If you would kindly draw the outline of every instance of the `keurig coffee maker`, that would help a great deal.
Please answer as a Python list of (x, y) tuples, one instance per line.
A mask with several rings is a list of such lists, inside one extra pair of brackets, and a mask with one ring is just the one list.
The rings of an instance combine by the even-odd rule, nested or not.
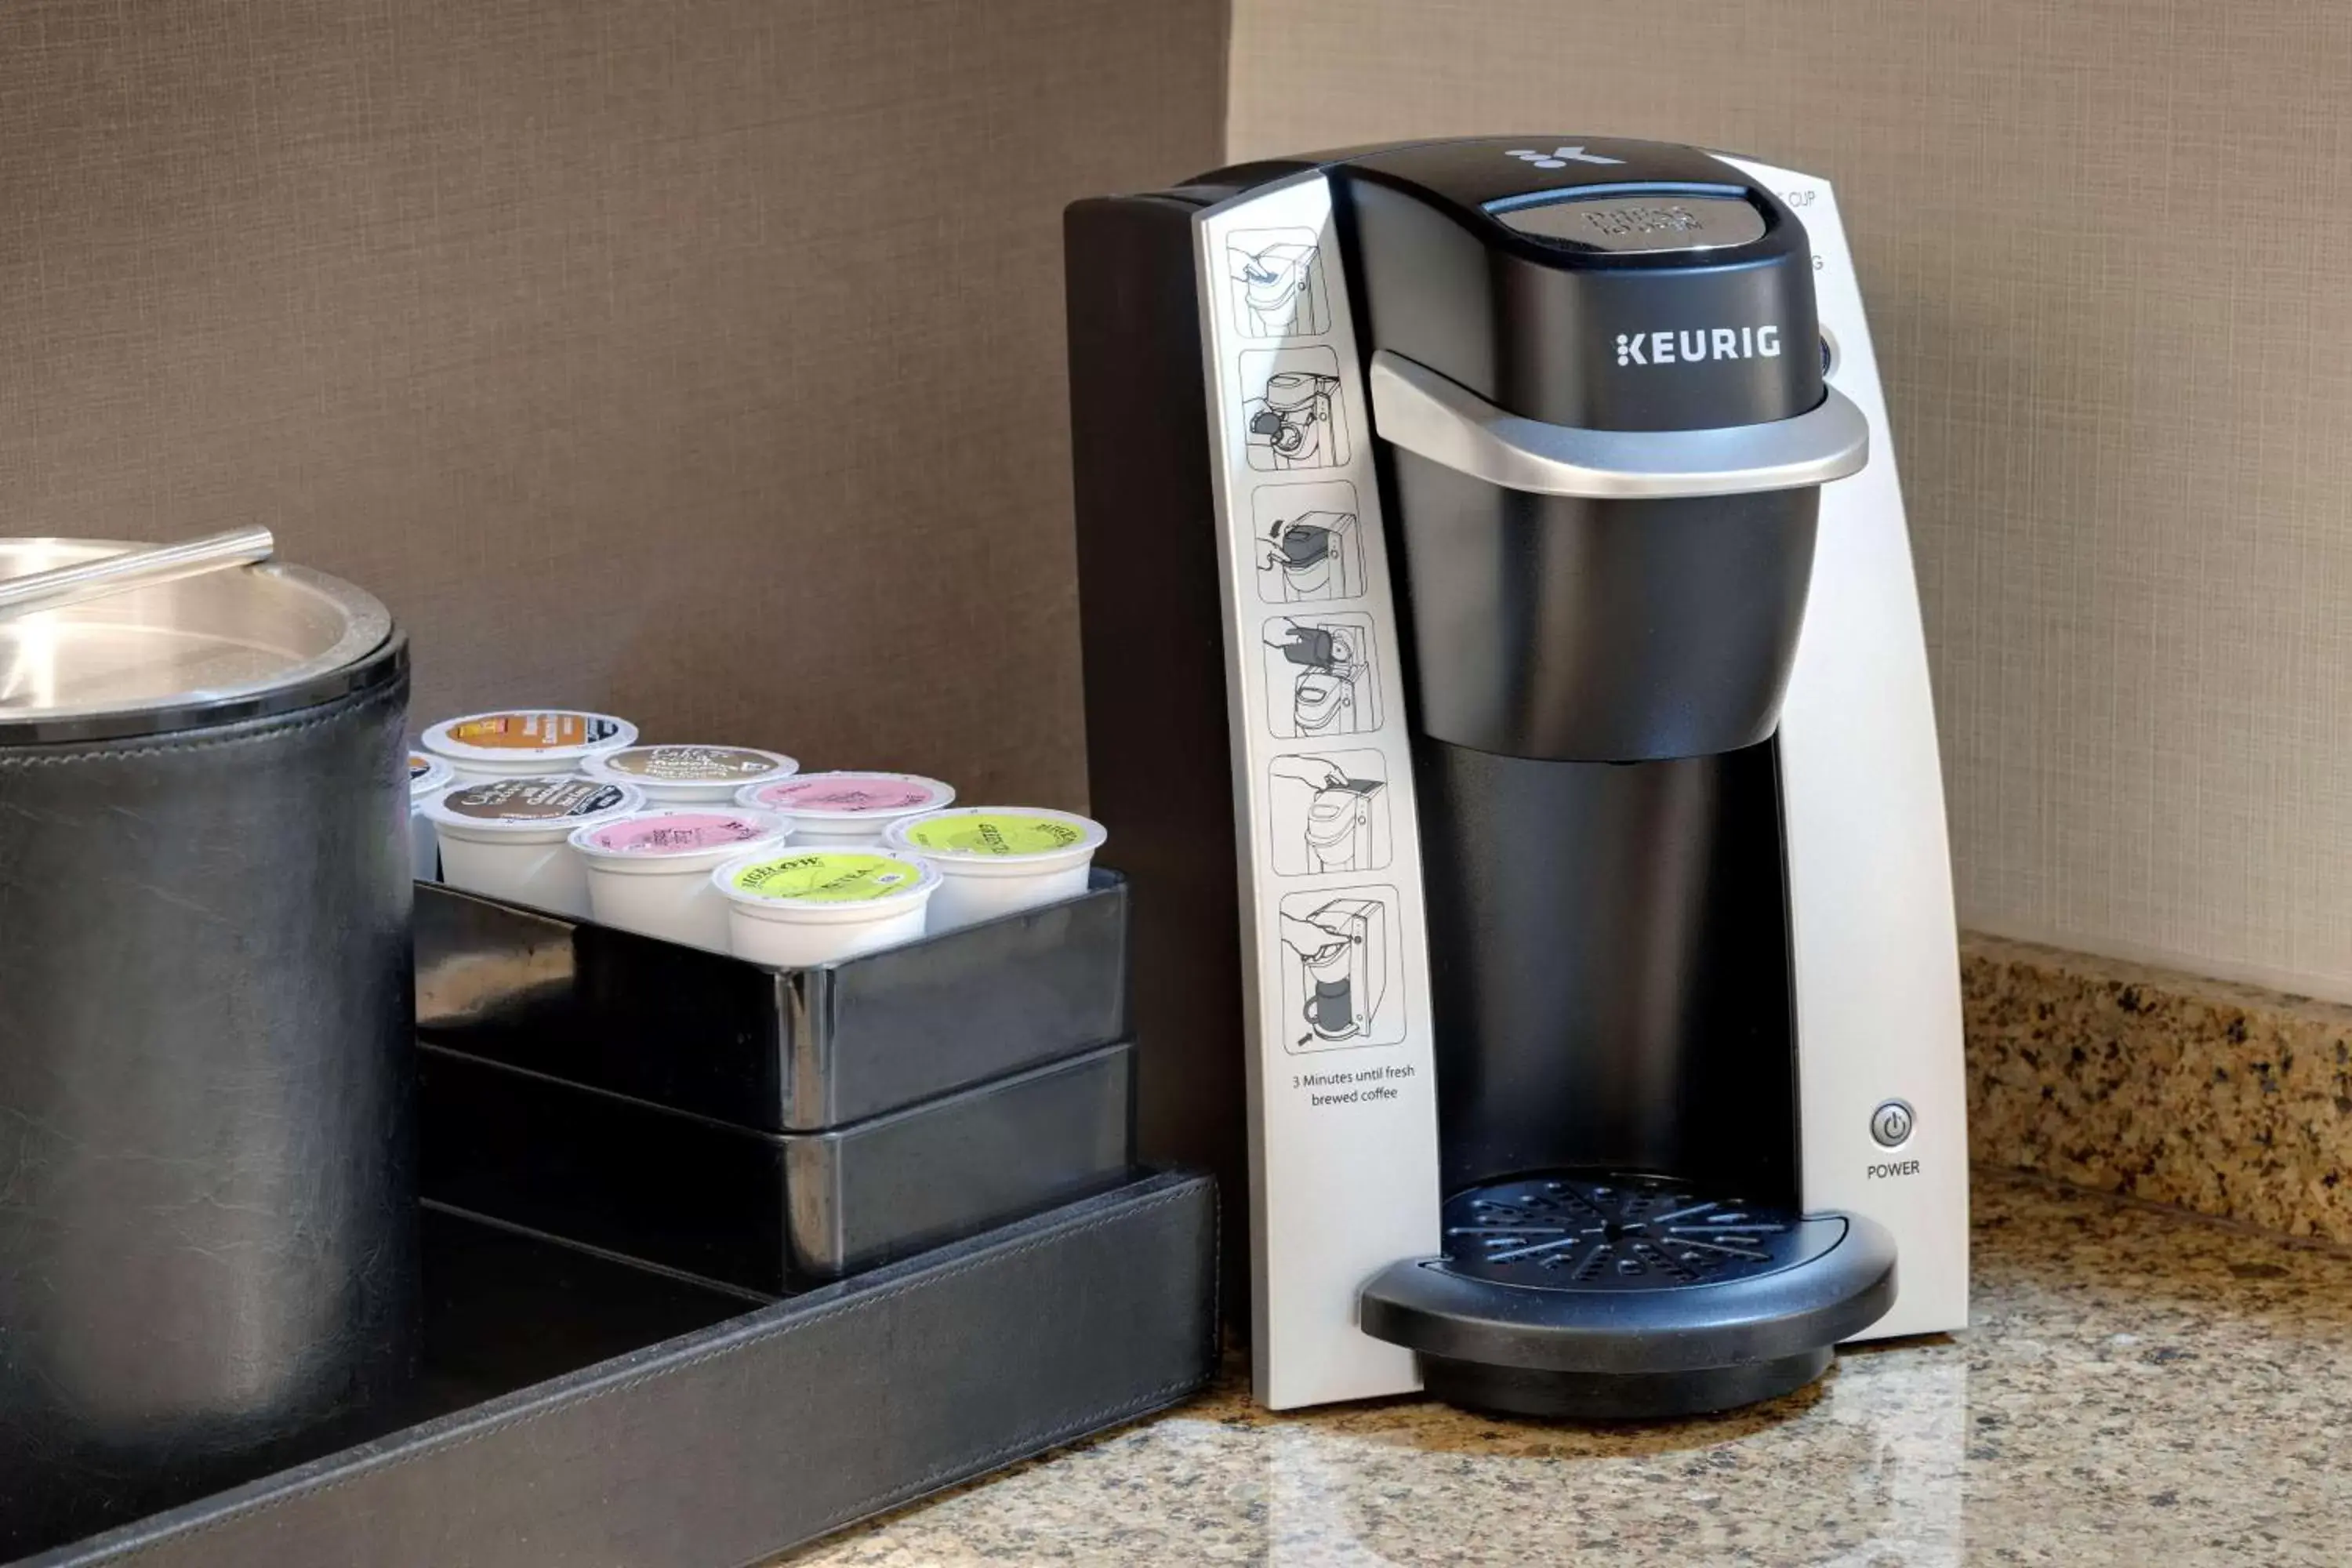
[[(1942, 801), (1916, 587), (1874, 358), (1831, 190), (1821, 180), (1680, 146), (1547, 136), (1435, 142), (1249, 164), (1163, 192), (1077, 203), (1066, 223), (1075, 464), (1093, 802), (1134, 876), (1146, 1152), (1247, 1171), (1256, 1389), (1277, 1407), (1423, 1387), (1481, 1409), (1588, 1418), (1670, 1415), (1768, 1399), (1819, 1376), (1840, 1341), (1958, 1328), (1966, 1321), (1966, 1184), (1956, 944)], [(1349, 519), (1349, 571), (1319, 575), (1298, 520)], [(1329, 854), (1328, 793), (1348, 784), (1349, 851)]]

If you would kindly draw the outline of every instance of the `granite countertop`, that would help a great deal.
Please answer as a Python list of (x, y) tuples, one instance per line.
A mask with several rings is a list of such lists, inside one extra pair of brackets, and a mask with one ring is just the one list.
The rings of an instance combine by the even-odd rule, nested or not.
[(981, 1563), (1374, 1564), (2342, 1564), (2352, 1561), (2352, 1254), (2012, 1175), (1980, 1175), (1975, 1191), (1975, 1327), (1962, 1334), (1848, 1352), (1813, 1389), (1725, 1418), (1599, 1430), (1484, 1419), (1411, 1399), (1278, 1416), (1253, 1408), (1237, 1380), (1180, 1409), (869, 1523), (783, 1560), (793, 1567), (935, 1568)]

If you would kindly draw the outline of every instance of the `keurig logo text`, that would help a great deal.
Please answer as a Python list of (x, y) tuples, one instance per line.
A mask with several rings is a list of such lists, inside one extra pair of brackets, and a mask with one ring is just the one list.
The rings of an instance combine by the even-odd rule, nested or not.
[(1648, 365), (1778, 356), (1781, 353), (1780, 328), (1775, 324), (1758, 327), (1719, 328), (1616, 334), (1616, 363), (1621, 366), (1635, 364)]

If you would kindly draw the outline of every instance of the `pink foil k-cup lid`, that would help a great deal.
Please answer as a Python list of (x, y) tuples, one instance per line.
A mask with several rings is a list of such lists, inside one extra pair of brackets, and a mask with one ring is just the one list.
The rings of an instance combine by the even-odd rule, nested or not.
[(790, 815), (835, 818), (887, 817), (939, 809), (954, 800), (954, 788), (939, 781), (918, 775), (885, 773), (836, 772), (803, 774), (745, 790), (742, 803)]
[(613, 854), (652, 858), (698, 853), (774, 837), (782, 831), (780, 825), (741, 814), (681, 811), (640, 814), (594, 828), (583, 836), (584, 847)]

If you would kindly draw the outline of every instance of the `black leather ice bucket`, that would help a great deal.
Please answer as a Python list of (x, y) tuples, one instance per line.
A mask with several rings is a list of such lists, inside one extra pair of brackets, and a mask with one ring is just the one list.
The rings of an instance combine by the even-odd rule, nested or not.
[[(0, 1561), (160, 1507), (338, 1439), (353, 1415), (407, 1373), (414, 1306), (408, 816), (403, 744), (408, 682), (405, 643), (380, 603), (346, 584), (287, 566), (216, 571), (0, 624)], [(131, 548), (90, 542), (0, 540), (0, 581)]]

